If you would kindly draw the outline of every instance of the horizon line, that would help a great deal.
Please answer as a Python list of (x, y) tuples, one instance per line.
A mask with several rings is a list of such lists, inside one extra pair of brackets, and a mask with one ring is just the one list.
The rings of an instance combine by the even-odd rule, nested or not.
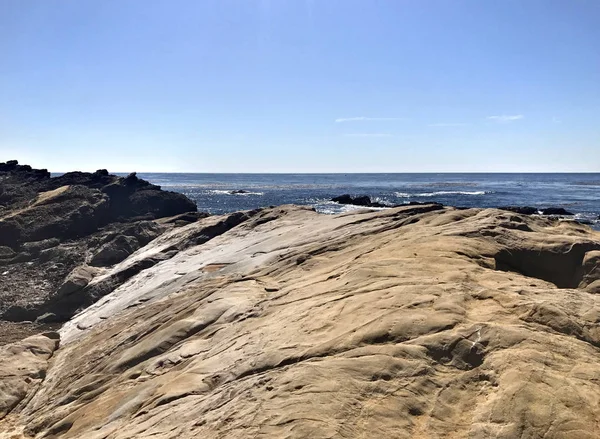
[[(130, 174), (134, 172), (137, 174), (196, 174), (215, 175), (219, 174), (226, 175), (314, 175), (335, 174), (339, 175), (344, 174), (600, 174), (600, 171), (389, 171), (359, 172), (355, 171), (313, 172), (208, 172), (204, 171), (200, 172), (192, 171), (112, 171), (108, 170), (109, 174)], [(48, 171), (52, 174), (64, 174), (70, 172), (88, 172), (92, 173), (96, 171)]]

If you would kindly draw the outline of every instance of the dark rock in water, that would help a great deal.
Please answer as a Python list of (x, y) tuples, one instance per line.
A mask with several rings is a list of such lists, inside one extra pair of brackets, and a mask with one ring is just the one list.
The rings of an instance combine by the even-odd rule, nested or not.
[(336, 202), (340, 204), (352, 204), (354, 199), (348, 194), (345, 194), (340, 196), (332, 198), (331, 201)]
[(348, 194), (345, 194), (340, 196), (332, 198), (331, 201), (337, 202), (341, 204), (360, 206), (369, 207), (375, 207), (379, 208), (384, 207), (393, 207), (393, 206), (371, 201), (370, 197), (364, 196), (353, 197)]
[(250, 192), (245, 190), (240, 189), (238, 190), (233, 190), (228, 193), (233, 194), (246, 194)]
[(499, 207), (499, 209), (509, 211), (516, 213), (527, 215), (537, 214), (538, 213), (538, 209), (533, 207), (527, 206), (502, 206), (504, 207)]
[(352, 201), (352, 204), (359, 206), (366, 206), (370, 207), (373, 203), (371, 201), (370, 197), (366, 196), (357, 196), (359, 197), (355, 197)]
[(360, 206), (366, 207), (381, 208), (388, 208), (399, 207), (409, 205), (437, 205), (441, 206), (441, 204), (436, 202), (425, 202), (411, 201), (405, 204), (388, 204), (377, 202), (372, 202), (369, 196), (363, 196), (353, 197), (348, 194), (345, 194), (340, 196), (332, 198), (331, 201), (341, 204)]
[(499, 209), (513, 212), (521, 214), (530, 215), (541, 213), (543, 215), (573, 215), (573, 213), (567, 211), (563, 208), (552, 207), (540, 209), (534, 207), (526, 206), (507, 206), (503, 207), (499, 207)]
[(563, 208), (552, 207), (548, 207), (550, 208), (541, 209), (541, 213), (544, 215), (561, 215), (570, 216), (574, 215), (574, 214), (568, 211)]

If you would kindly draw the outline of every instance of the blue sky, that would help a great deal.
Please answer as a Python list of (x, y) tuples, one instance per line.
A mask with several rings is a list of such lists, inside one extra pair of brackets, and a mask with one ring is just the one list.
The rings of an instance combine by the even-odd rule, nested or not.
[(593, 0), (167, 0), (0, 0), (0, 161), (11, 159), (56, 171), (108, 169), (112, 171), (265, 172), (506, 172), (600, 171), (600, 2)]

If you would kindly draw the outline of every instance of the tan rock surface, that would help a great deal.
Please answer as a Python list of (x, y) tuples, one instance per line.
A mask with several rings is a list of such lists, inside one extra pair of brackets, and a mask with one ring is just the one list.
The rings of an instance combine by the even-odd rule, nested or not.
[[(582, 226), (494, 210), (440, 208), (436, 206), (419, 206), (335, 216), (319, 215), (305, 208), (287, 206), (261, 211), (223, 234), (192, 246), (181, 245), (220, 218), (208, 218), (166, 233), (113, 269), (118, 270), (174, 247), (180, 252), (140, 272), (62, 327), (60, 348), (51, 356), (44, 381), (31, 387), (0, 424), (0, 438), (43, 438), (307, 438), (600, 438), (600, 296), (596, 295), (599, 268), (600, 234)], [(19, 359), (20, 368), (38, 367), (38, 358)], [(109, 271), (91, 282), (99, 282), (111, 275)]]

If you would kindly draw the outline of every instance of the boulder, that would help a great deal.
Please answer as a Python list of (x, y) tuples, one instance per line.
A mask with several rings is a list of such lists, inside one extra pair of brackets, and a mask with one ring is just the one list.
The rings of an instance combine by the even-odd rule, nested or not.
[(123, 228), (121, 233), (124, 235), (131, 236), (137, 239), (137, 240), (142, 247), (160, 235), (165, 229), (153, 221), (140, 221), (131, 224)]
[(98, 272), (99, 269), (84, 265), (76, 268), (68, 275), (64, 282), (57, 291), (56, 296), (68, 296), (82, 289), (89, 284), (89, 283)]
[(8, 259), (13, 258), (16, 254), (14, 250), (12, 248), (4, 246), (0, 246), (0, 259)]
[(56, 262), (61, 261), (63, 262), (77, 260), (79, 255), (77, 249), (69, 246), (64, 245), (60, 245), (46, 249), (41, 251), (39, 255), (39, 261), (43, 263), (52, 261)]
[(15, 218), (4, 219), (0, 220), (0, 245), (9, 247), (13, 248), (17, 248), (19, 242), (21, 238), (22, 230), (21, 226)]
[(43, 240), (37, 241), (27, 242), (22, 245), (22, 249), (28, 253), (32, 255), (37, 256), (43, 251), (57, 246), (60, 244), (60, 240), (57, 238), (49, 238)]
[(118, 235), (117, 237), (102, 246), (99, 250), (90, 260), (89, 264), (93, 266), (100, 267), (112, 265), (122, 261), (140, 247), (138, 240), (134, 236)]
[(32, 322), (37, 318), (38, 314), (37, 310), (34, 306), (12, 305), (11, 304), (1, 316), (2, 320), (13, 322)]

